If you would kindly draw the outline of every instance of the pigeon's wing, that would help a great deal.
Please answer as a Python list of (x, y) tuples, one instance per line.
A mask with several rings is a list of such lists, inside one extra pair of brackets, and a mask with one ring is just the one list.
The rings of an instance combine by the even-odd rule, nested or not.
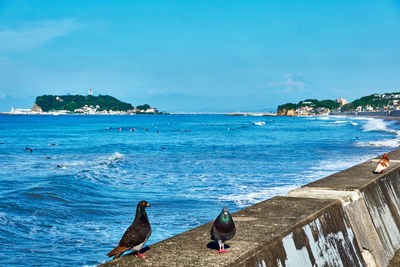
[(134, 225), (132, 224), (126, 231), (122, 237), (119, 243), (119, 246), (129, 247), (131, 248), (143, 242), (143, 240), (141, 240), (140, 234), (136, 231)]
[(215, 222), (212, 226), (211, 230), (210, 231), (211, 239), (213, 240), (217, 240), (215, 225)]
[[(225, 240), (225, 236), (229, 233), (225, 232), (227, 230), (223, 228), (224, 226), (225, 225), (219, 225), (217, 221), (215, 222), (214, 222), (213, 226), (212, 226), (210, 234), (211, 234), (211, 239), (214, 240), (218, 241), (219, 240)], [(222, 226), (222, 228), (220, 227)]]

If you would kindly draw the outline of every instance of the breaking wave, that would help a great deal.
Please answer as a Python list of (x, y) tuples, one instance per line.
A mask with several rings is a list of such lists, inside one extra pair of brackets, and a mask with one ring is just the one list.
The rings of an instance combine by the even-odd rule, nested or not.
[(395, 138), (395, 139), (380, 140), (376, 141), (360, 142), (358, 142), (357, 141), (356, 146), (363, 147), (389, 147), (393, 148), (398, 147), (400, 146), (400, 139)]
[(228, 195), (224, 195), (218, 198), (219, 200), (224, 201), (232, 201), (239, 207), (245, 207), (259, 202), (266, 199), (279, 195), (284, 196), (290, 191), (300, 186), (300, 184), (293, 184), (289, 185), (286, 185), (266, 188), (262, 190), (256, 191), (252, 190), (252, 192), (242, 193), (232, 193)]
[(124, 155), (119, 153), (120, 152), (115, 152), (113, 155), (108, 158), (101, 161), (101, 163), (108, 166), (109, 167), (116, 167), (116, 165), (125, 161), (125, 157)]
[(370, 131), (380, 131), (398, 134), (400, 133), (398, 130), (395, 130), (388, 128), (389, 122), (385, 121), (382, 119), (369, 119), (366, 124), (365, 123), (362, 127), (363, 131), (367, 132)]

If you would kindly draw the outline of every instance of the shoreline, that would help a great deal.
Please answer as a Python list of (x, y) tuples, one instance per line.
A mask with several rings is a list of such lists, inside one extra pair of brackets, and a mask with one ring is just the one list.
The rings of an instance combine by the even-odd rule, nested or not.
[(353, 117), (370, 118), (381, 119), (389, 121), (397, 121), (394, 123), (400, 125), (400, 116), (376, 116), (358, 115), (329, 115), (332, 116), (336, 116), (349, 117)]
[(38, 115), (38, 116), (43, 115), (50, 115), (54, 116), (67, 115), (102, 115), (111, 116), (116, 115), (121, 116), (128, 115), (126, 116), (147, 115), (217, 115), (238, 116), (245, 116), (266, 117), (270, 117), (279, 116), (275, 113), (258, 113), (254, 112), (236, 113), (192, 113), (155, 113), (127, 114), (105, 114), (101, 113), (97, 114), (84, 114), (74, 113), (70, 114), (60, 113), (18, 113), (4, 112), (0, 112), (0, 115), (7, 115), (14, 116), (27, 115), (31, 116)]

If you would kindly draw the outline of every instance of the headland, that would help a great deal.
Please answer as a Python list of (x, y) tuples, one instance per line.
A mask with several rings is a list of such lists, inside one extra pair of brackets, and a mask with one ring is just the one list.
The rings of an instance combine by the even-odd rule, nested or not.
[(298, 116), (321, 115), (327, 115), (333, 113), (347, 113), (345, 114), (354, 113), (383, 113), (400, 111), (400, 93), (396, 92), (391, 93), (375, 94), (364, 96), (351, 102), (349, 102), (345, 99), (341, 97), (335, 100), (326, 99), (326, 100), (308, 99), (294, 103), (288, 103), (277, 106), (277, 114), (283, 116)]
[(46, 95), (38, 96), (32, 108), (30, 109), (16, 109), (12, 108), (10, 112), (5, 112), (0, 114), (17, 115), (125, 115), (148, 114), (166, 114), (168, 113), (158, 111), (158, 109), (147, 104), (141, 105), (134, 107), (132, 104), (121, 101), (114, 97), (107, 95), (94, 96), (93, 91), (89, 90), (89, 95)]

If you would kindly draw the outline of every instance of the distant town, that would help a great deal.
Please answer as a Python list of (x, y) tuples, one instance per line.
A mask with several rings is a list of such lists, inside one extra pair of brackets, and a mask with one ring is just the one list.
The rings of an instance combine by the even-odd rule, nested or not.
[(374, 94), (362, 97), (351, 102), (349, 102), (345, 99), (341, 97), (335, 100), (324, 100), (320, 101), (315, 99), (306, 99), (296, 104), (290, 103), (278, 106), (277, 115), (286, 116), (299, 116), (322, 115), (357, 112), (387, 112), (400, 110), (400, 93), (396, 93)]
[[(135, 107), (128, 103), (119, 100), (111, 96), (105, 95), (94, 96), (91, 87), (86, 95), (48, 95), (38, 96), (32, 108), (28, 109), (16, 108), (11, 108), (11, 112), (4, 112), (0, 114), (21, 115), (66, 115), (71, 114), (94, 115), (124, 115), (147, 114), (169, 114), (163, 111), (160, 112), (158, 109), (147, 104), (141, 105)], [(236, 116), (302, 116), (325, 115), (352, 113), (372, 112), (376, 113), (381, 112), (388, 112), (397, 111), (400, 115), (400, 92), (375, 94), (362, 97), (351, 102), (342, 97), (335, 100), (326, 100), (308, 99), (295, 103), (288, 103), (278, 106), (276, 113), (250, 113), (246, 112), (240, 113), (227, 113), (227, 115)]]
[(20, 115), (66, 115), (71, 114), (94, 115), (124, 115), (147, 114), (166, 114), (166, 112), (161, 112), (156, 108), (146, 104), (135, 107), (128, 103), (119, 100), (111, 96), (105, 95), (93, 96), (93, 90), (90, 88), (87, 95), (48, 95), (38, 96), (32, 108), (31, 109), (11, 108), (11, 112), (6, 112), (1, 114)]

